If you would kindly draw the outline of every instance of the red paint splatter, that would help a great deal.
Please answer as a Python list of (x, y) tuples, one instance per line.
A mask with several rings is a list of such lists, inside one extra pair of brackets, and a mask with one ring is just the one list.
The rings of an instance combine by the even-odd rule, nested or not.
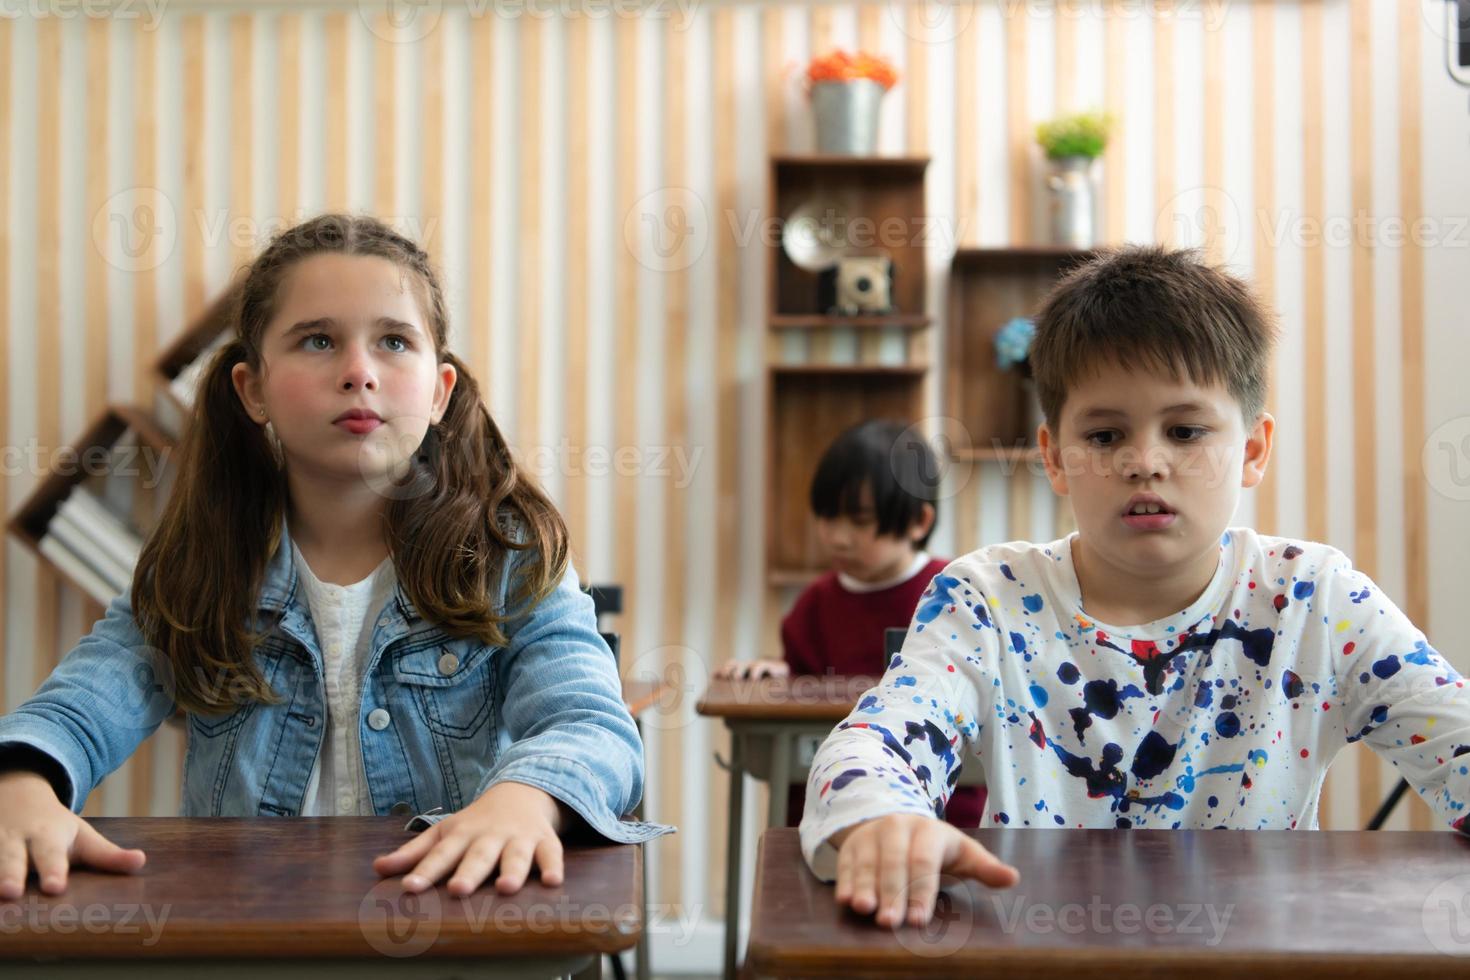
[(1309, 750), (1306, 748), (1302, 748), (1300, 751), (1300, 756), (1305, 759), (1309, 757)]
[(1426, 740), (1424, 736), (1417, 734), (1412, 735), (1410, 740), (1412, 744), (1416, 745), (1424, 743)]
[(955, 668), (953, 664), (947, 665), (948, 672), (955, 672)]
[(1329, 711), (1331, 706), (1329, 702), (1324, 701), (1322, 705), (1322, 711)]
[(1251, 581), (1247, 584), (1250, 589), (1254, 589), (1257, 587), (1255, 581)]
[(1343, 651), (1344, 656), (1352, 654), (1355, 649), (1355, 642), (1350, 641), (1345, 644)]

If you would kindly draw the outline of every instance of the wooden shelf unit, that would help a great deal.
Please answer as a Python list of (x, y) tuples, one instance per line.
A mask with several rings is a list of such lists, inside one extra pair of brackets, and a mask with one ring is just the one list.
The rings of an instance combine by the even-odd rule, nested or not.
[(947, 332), (945, 393), (946, 413), (965, 427), (972, 451), (964, 457), (974, 460), (1007, 459), (1033, 442), (1034, 434), (1026, 425), (1026, 397), (1020, 374), (997, 366), (994, 342), (999, 329), (1014, 317), (1035, 315), (1045, 295), (1067, 271), (1097, 254), (1093, 251), (1047, 246), (1025, 246), (1010, 248), (961, 248), (952, 259)]

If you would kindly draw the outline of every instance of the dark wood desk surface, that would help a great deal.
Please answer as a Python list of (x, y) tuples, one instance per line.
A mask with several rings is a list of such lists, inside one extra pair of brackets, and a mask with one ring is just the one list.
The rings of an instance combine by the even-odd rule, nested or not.
[(781, 679), (736, 680), (713, 679), (696, 709), (700, 715), (738, 720), (839, 722), (848, 715), (864, 693), (877, 683), (878, 678), (853, 676), (801, 676)]
[(992, 829), (972, 831), (986, 847), (1021, 870), (1021, 882), (1000, 892), (972, 883), (949, 889), (929, 927), (888, 929), (836, 906), (832, 886), (819, 883), (802, 861), (796, 829), (771, 829), (762, 836), (753, 901), (748, 963), (756, 975), (811, 976), (990, 975), (1090, 977), (1262, 976), (1329, 977), (1470, 971), (1470, 840), (1450, 832), (1150, 831)]
[(489, 882), (467, 898), (450, 896), (443, 884), (416, 897), (402, 894), (399, 877), (381, 878), (372, 870), (372, 860), (412, 838), (401, 818), (98, 818), (90, 823), (119, 846), (144, 848), (148, 861), (137, 875), (115, 875), (73, 868), (64, 895), (44, 895), (32, 877), (21, 900), (0, 903), (0, 957), (301, 958), (409, 956), (460, 957), (562, 956), (631, 949), (643, 930), (640, 848), (626, 845), (567, 846), (563, 885), (546, 888), (533, 876), (515, 896), (499, 896)]

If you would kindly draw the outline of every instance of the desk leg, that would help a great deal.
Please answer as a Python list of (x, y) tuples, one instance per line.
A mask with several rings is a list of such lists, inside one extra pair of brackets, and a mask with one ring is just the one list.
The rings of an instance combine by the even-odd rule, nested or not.
[[(651, 969), (649, 948), (651, 940), (647, 926), (649, 905), (647, 843), (640, 845), (643, 849), (641, 865), (641, 885), (645, 927), (641, 933), (635, 949), (635, 975), (638, 980), (650, 980)], [(635, 819), (644, 820), (644, 800), (641, 796), (634, 813)], [(641, 744), (643, 744), (643, 727), (640, 719), (635, 719)]]
[(783, 730), (775, 735), (769, 784), (769, 802), (766, 829), (784, 826), (787, 813), (790, 783), (790, 763), (792, 744), (791, 732)]
[(731, 757), (729, 769), (727, 864), (726, 870), (724, 980), (735, 980), (738, 970), (738, 949), (740, 922), (740, 900), (743, 797), (743, 741), (740, 733), (731, 728)]

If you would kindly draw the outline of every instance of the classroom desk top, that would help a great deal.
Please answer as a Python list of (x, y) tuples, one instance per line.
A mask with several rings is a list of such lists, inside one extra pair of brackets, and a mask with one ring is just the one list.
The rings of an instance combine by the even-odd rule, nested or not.
[(1020, 884), (998, 892), (972, 882), (948, 890), (928, 927), (888, 929), (836, 906), (832, 886), (820, 883), (803, 863), (796, 829), (770, 829), (761, 838), (747, 963), (756, 974), (870, 976), (931, 975), (1104, 976), (1253, 976), (1428, 975), (1426, 971), (1470, 968), (1470, 839), (1449, 832), (1343, 831), (1150, 831), (995, 829), (971, 831), (985, 846), (1021, 870)]
[(877, 683), (878, 678), (855, 676), (798, 676), (781, 679), (765, 678), (751, 680), (713, 679), (696, 708), (699, 715), (734, 720), (805, 721), (836, 723), (846, 718), (863, 694)]
[(118, 875), (73, 868), (63, 895), (42, 895), (32, 875), (22, 899), (0, 902), (0, 959), (60, 956), (70, 958), (229, 959), (435, 957), (554, 957), (619, 951), (633, 947), (643, 931), (641, 848), (629, 845), (566, 845), (563, 885), (547, 888), (533, 875), (516, 895), (500, 896), (489, 881), (469, 897), (451, 897), (443, 885), (412, 897), (400, 891), (401, 877), (382, 878), (372, 870), (372, 860), (412, 838), (397, 817), (341, 817), (337, 818), (98, 818), (89, 823), (119, 846), (144, 848), (148, 863), (135, 875)]

